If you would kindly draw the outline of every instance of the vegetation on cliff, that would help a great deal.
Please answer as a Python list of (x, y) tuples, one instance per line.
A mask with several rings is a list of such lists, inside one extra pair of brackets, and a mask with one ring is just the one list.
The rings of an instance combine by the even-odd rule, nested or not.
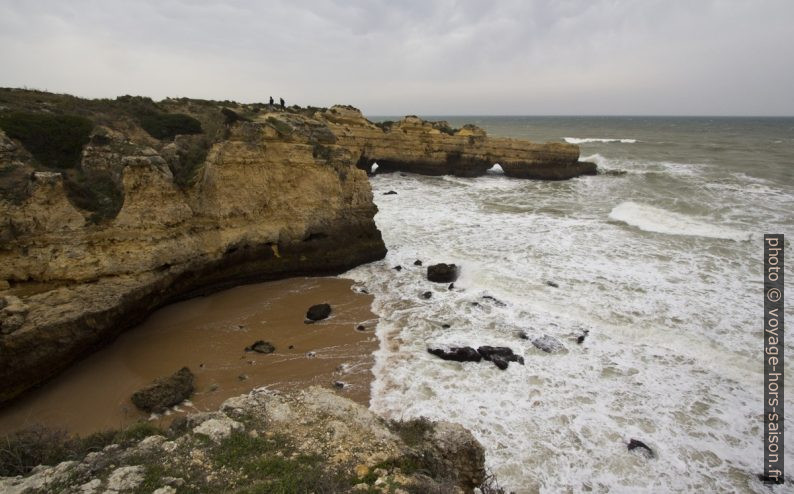
[(249, 493), (427, 493), (472, 492), (476, 487), (484, 494), (502, 493), (493, 477), (486, 475), (482, 446), (462, 427), (423, 419), (387, 423), (362, 406), (320, 388), (311, 389), (288, 396), (259, 391), (227, 400), (218, 412), (201, 413), (175, 419), (167, 430), (142, 423), (123, 431), (98, 433), (85, 438), (66, 438), (62, 433), (40, 430), (24, 432), (0, 441), (0, 488), (35, 493), (63, 491), (145, 493), (157, 492), (204, 493), (222, 492)]

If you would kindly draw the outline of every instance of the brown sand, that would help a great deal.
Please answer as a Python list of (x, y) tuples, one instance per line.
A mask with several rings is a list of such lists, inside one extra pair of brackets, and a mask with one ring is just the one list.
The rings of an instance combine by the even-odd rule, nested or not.
[[(168, 306), (154, 313), (141, 325), (123, 334), (109, 346), (75, 365), (64, 373), (0, 411), (0, 435), (37, 424), (81, 434), (122, 427), (150, 416), (134, 408), (129, 399), (132, 393), (159, 377), (168, 375), (187, 365), (196, 376), (196, 394), (163, 419), (170, 421), (174, 413), (216, 409), (226, 398), (244, 393), (256, 387), (267, 386), (277, 389), (293, 389), (315, 384), (330, 387), (338, 380), (347, 384), (339, 393), (366, 405), (369, 401), (373, 352), (377, 346), (374, 330), (375, 317), (370, 311), (372, 296), (352, 292), (350, 280), (334, 278), (297, 278), (244, 286)], [(303, 322), (308, 306), (325, 302), (331, 304), (333, 311), (329, 319), (308, 325)], [(259, 339), (271, 342), (277, 348), (273, 354), (246, 353), (243, 349)], [(364, 323), (366, 332), (355, 329)]]

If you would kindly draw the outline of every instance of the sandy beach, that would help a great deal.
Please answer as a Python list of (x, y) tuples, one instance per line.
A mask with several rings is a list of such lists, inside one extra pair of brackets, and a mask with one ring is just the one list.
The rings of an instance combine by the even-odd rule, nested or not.
[[(158, 310), (139, 326), (123, 334), (110, 345), (80, 362), (59, 376), (0, 410), (0, 435), (38, 424), (80, 434), (127, 426), (139, 420), (153, 418), (135, 408), (129, 400), (130, 395), (156, 378), (169, 375), (186, 365), (196, 375), (196, 391), (192, 398), (160, 419), (167, 424), (177, 413), (216, 409), (225, 399), (262, 386), (285, 390), (317, 385), (336, 389), (334, 382), (346, 383), (338, 393), (364, 404), (369, 403), (373, 351), (378, 347), (374, 333), (375, 317), (370, 311), (372, 296), (351, 291), (352, 281), (338, 278), (294, 278), (285, 280), (237, 287), (208, 296), (177, 303)], [(307, 307), (319, 303), (330, 303), (333, 311), (330, 318), (313, 324), (304, 324)], [(273, 354), (246, 353), (245, 348), (258, 340), (268, 341), (277, 348)], [(364, 331), (355, 329), (360, 325), (366, 326)]]

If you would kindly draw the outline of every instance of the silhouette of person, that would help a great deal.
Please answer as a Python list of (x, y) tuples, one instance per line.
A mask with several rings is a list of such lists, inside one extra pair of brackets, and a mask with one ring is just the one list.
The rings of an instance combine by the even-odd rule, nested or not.
[(280, 98), (280, 105), (283, 110), (285, 107), (285, 102), (283, 98)]
[(272, 96), (270, 96), (269, 100), (269, 104), (272, 105), (274, 104), (274, 100)]

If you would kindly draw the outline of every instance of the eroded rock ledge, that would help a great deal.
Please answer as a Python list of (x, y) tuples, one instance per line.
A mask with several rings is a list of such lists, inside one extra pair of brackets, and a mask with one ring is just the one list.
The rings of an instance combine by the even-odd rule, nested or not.
[[(271, 105), (174, 99), (158, 102), (129, 96), (111, 100), (87, 100), (41, 92), (0, 89), (0, 146), (0, 383), (0, 405), (61, 371), (77, 359), (89, 354), (167, 303), (240, 284), (294, 276), (338, 274), (360, 264), (383, 258), (387, 252), (373, 218), (376, 212), (365, 168), (377, 161), (382, 172), (399, 170), (434, 175), (477, 176), (498, 162), (507, 175), (528, 178), (561, 179), (596, 171), (592, 164), (578, 162), (578, 147), (561, 143), (542, 144), (487, 137), (481, 129), (470, 126), (454, 131), (444, 124), (408, 117), (393, 125), (375, 125), (351, 107), (281, 109)], [(79, 122), (86, 133), (71, 152), (63, 157), (39, 146), (41, 139), (25, 142), (25, 132), (61, 132), (69, 122)]]
[(261, 390), (227, 400), (218, 411), (193, 415), (174, 423), (168, 432), (145, 427), (112, 436), (108, 445), (86, 455), (76, 455), (54, 466), (39, 466), (26, 476), (0, 478), (0, 491), (21, 494), (60, 492), (98, 493), (102, 492), (171, 494), (178, 492), (386, 492), (399, 493), (455, 492), (470, 493), (477, 487), (487, 488), (492, 485), (486, 476), (483, 446), (461, 425), (442, 422), (435, 423), (422, 419), (405, 422), (386, 422), (364, 407), (323, 388), (313, 387), (300, 392), (283, 395)]

